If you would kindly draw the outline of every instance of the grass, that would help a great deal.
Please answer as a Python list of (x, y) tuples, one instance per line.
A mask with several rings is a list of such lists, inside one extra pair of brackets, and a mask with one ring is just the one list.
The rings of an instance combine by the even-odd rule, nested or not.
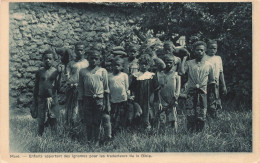
[(63, 126), (59, 124), (57, 133), (51, 133), (50, 127), (46, 129), (42, 137), (36, 136), (37, 122), (36, 120), (31, 118), (28, 111), (14, 110), (10, 112), (10, 152), (24, 153), (39, 152), (43, 153), (47, 152), (56, 153), (62, 152), (63, 153), (70, 153), (75, 152), (79, 153), (83, 152), (252, 152), (252, 111), (240, 111), (224, 110), (219, 114), (219, 118), (215, 120), (209, 119), (203, 131), (199, 133), (191, 133), (186, 131), (185, 118), (183, 115), (178, 115), (179, 121), (179, 126), (178, 133), (175, 133), (170, 129), (165, 133), (154, 132), (153, 134), (148, 134), (141, 132), (124, 130), (115, 135), (114, 139), (106, 145), (100, 146), (95, 146), (92, 144), (87, 144), (84, 135), (82, 139), (74, 139), (65, 131)]

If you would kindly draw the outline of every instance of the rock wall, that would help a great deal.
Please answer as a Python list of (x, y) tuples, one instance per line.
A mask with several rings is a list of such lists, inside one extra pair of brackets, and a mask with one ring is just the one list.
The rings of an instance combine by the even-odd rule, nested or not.
[(42, 52), (49, 48), (55, 48), (66, 47), (73, 50), (75, 42), (81, 41), (85, 43), (87, 47), (87, 50), (93, 48), (97, 43), (104, 49), (104, 53), (109, 53), (109, 49), (115, 45), (124, 44), (126, 34), (128, 41), (131, 35), (131, 25), (137, 17), (138, 12), (130, 12), (134, 10), (130, 8), (120, 8), (101, 4), (57, 3), (9, 3), (9, 13), (10, 20), (9, 33), (10, 73), (9, 77), (10, 83), (10, 107), (23, 109), (30, 107), (32, 102), (33, 92), (35, 73), (41, 65), (41, 56)]

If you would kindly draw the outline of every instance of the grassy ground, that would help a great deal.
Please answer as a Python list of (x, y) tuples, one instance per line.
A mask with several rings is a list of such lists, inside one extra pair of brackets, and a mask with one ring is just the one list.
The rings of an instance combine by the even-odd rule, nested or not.
[(67, 153), (74, 152), (252, 152), (252, 111), (224, 111), (220, 114), (218, 119), (214, 120), (209, 119), (204, 131), (197, 133), (191, 133), (186, 131), (185, 123), (185, 119), (183, 115), (179, 115), (179, 128), (178, 133), (173, 133), (170, 129), (165, 133), (157, 133), (149, 134), (132, 131), (123, 131), (115, 135), (114, 139), (109, 144), (102, 146), (95, 146), (92, 144), (87, 144), (85, 138), (79, 139), (73, 139), (64, 129), (62, 125), (58, 125), (58, 133), (52, 133), (49, 127), (46, 129), (42, 137), (36, 136), (37, 122), (29, 116), (29, 111), (25, 112), (15, 110), (10, 112), (10, 152), (26, 153), (35, 152), (63, 152)]

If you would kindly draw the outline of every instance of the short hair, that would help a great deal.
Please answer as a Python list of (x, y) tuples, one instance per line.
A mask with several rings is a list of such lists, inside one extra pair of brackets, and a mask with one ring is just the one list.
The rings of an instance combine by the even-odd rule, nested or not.
[(42, 59), (44, 59), (44, 57), (48, 54), (52, 54), (52, 57), (54, 57), (54, 52), (50, 49), (48, 49), (44, 51), (42, 55)]
[(118, 56), (114, 58), (112, 62), (112, 64), (115, 64), (117, 62), (121, 62), (119, 63), (124, 64), (124, 59), (122, 59), (122, 58)]
[(211, 45), (212, 44), (217, 44), (217, 41), (215, 40), (210, 40), (207, 42), (207, 46)]
[(100, 51), (95, 50), (91, 50), (91, 51), (85, 53), (89, 55), (86, 56), (91, 57), (95, 56), (101, 58), (102, 55)]
[(168, 53), (166, 54), (162, 57), (163, 61), (169, 60), (173, 60), (174, 62), (175, 59), (173, 54), (170, 54)]
[(141, 55), (138, 61), (139, 65), (141, 63), (145, 63), (150, 66), (153, 64), (153, 61), (149, 54), (145, 54)]
[(174, 45), (172, 41), (168, 40), (169, 41), (165, 41), (163, 45), (163, 46), (168, 45), (173, 46)]
[(206, 49), (207, 48), (207, 44), (203, 41), (198, 41), (194, 43), (193, 46), (194, 50), (197, 46), (203, 45)]

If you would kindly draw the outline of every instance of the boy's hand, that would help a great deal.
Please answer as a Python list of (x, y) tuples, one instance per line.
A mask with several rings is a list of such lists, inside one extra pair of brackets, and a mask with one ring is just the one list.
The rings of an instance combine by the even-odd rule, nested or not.
[(161, 111), (163, 107), (161, 103), (159, 103), (159, 111)]
[(111, 108), (109, 104), (106, 104), (104, 110), (107, 114), (108, 113), (111, 111)]
[(225, 95), (227, 94), (227, 90), (225, 86), (223, 86), (222, 89), (222, 94)]
[(135, 97), (136, 96), (131, 96), (130, 95), (129, 100), (132, 100), (133, 101)]
[(58, 73), (62, 73), (64, 71), (65, 67), (64, 65), (60, 64), (57, 66), (57, 69)]

